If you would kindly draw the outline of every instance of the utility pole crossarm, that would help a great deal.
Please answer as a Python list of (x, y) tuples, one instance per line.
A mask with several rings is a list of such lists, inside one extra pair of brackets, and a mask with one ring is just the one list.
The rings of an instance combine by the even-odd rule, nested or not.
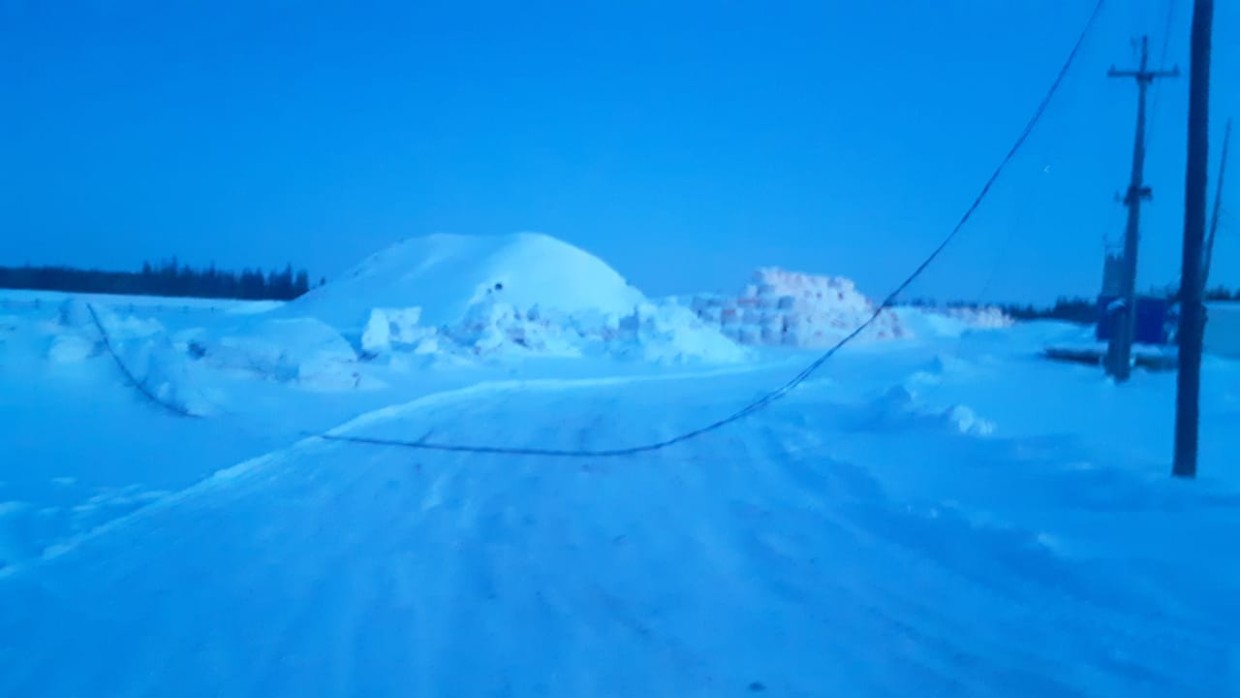
[(1124, 78), (1125, 77), (1149, 81), (1158, 78), (1180, 77), (1180, 72), (1178, 67), (1174, 67), (1170, 70), (1158, 70), (1154, 71), (1140, 70), (1119, 70), (1113, 67), (1108, 72), (1108, 77)]

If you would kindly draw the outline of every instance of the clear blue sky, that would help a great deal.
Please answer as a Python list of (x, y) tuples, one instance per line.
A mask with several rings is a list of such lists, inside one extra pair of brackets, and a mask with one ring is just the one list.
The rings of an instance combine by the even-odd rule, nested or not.
[[(265, 0), (186, 2), (0, 0), (0, 263), (60, 263), (130, 269), (165, 256), (232, 267), (292, 263), (328, 277), (399, 238), (441, 231), (478, 234), (541, 230), (596, 252), (650, 294), (737, 288), (757, 264), (848, 275), (876, 296), (896, 281), (948, 230), (1032, 111), (1080, 28), (1094, 1), (903, 0), (768, 2), (314, 2)], [(1136, 89), (1131, 82), (1105, 79), (1107, 67), (1133, 63), (1132, 36), (1151, 32), (1156, 62), (1163, 51), (1163, 17), (1175, 5), (1168, 61), (1186, 66), (1190, 0), (1111, 0), (1077, 66), (1041, 129), (961, 239), (912, 294), (1035, 301), (1098, 289), (1103, 236), (1121, 234), (1125, 213), (1112, 197), (1127, 185)], [(1156, 198), (1146, 210), (1142, 285), (1173, 282), (1178, 274), (1187, 78), (1156, 86), (1148, 176)], [(1240, 102), (1240, 9), (1219, 2), (1215, 47), (1215, 133)], [(1233, 214), (1219, 246), (1215, 279), (1240, 286), (1240, 232)], [(1231, 186), (1230, 209), (1240, 212), (1240, 188)]]

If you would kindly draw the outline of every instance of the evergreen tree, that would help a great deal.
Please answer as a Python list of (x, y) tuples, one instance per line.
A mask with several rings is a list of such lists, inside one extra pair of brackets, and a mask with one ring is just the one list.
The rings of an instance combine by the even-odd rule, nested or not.
[(294, 297), (301, 296), (309, 291), (309, 276), (307, 270), (302, 270), (298, 272), (294, 285)]

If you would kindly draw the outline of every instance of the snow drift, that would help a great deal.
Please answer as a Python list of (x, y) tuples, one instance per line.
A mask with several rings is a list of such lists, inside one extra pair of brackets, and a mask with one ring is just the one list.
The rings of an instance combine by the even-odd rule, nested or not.
[(361, 378), (357, 370), (357, 354), (341, 334), (327, 324), (312, 318), (259, 318), (211, 333), (196, 329), (181, 336), (188, 353), (214, 368), (245, 374), (265, 380), (296, 384), (306, 388), (333, 390), (361, 388)]
[(998, 307), (925, 307), (903, 306), (893, 310), (898, 315), (907, 333), (918, 336), (939, 337), (958, 337), (967, 331), (982, 330), (994, 330), (1008, 328), (1016, 322)]
[(395, 351), (436, 356), (574, 356), (601, 354), (670, 362), (692, 359), (731, 361), (744, 357), (743, 349), (681, 308), (654, 304), (602, 260), (574, 246), (542, 234), (526, 233), (505, 236), (475, 237), (442, 234), (409, 239), (371, 257), (333, 283), (314, 290), (276, 313), (282, 317), (311, 316), (336, 327), (366, 355), (381, 356)]

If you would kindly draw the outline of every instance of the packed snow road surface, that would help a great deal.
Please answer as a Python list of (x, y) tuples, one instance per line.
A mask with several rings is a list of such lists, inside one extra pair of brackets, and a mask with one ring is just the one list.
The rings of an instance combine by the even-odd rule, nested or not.
[[(864, 362), (850, 360), (766, 412), (697, 440), (641, 457), (604, 460), (434, 453), (309, 439), (227, 470), (0, 577), (0, 695), (458, 696), (489, 695), (621, 696), (822, 695), (1184, 696), (1233, 694), (1237, 688), (1234, 563), (1201, 575), (1195, 567), (1226, 556), (1240, 528), (1237, 499), (1224, 488), (1189, 489), (1116, 469), (1081, 439), (1003, 437), (966, 409), (924, 403), (906, 386), (937, 383), (944, 392), (976, 363), (958, 366), (908, 353), (883, 357), (886, 372), (907, 378), (896, 389), (870, 374), (864, 387), (846, 378)], [(661, 440), (725, 412), (770, 387), (770, 371), (720, 377), (484, 385), (430, 396), (353, 421), (337, 433), (443, 442), (594, 449)], [(1167, 538), (1136, 546), (1119, 528), (1132, 523), (1136, 536), (1159, 530)], [(1193, 549), (1179, 569), (1165, 541)]]

